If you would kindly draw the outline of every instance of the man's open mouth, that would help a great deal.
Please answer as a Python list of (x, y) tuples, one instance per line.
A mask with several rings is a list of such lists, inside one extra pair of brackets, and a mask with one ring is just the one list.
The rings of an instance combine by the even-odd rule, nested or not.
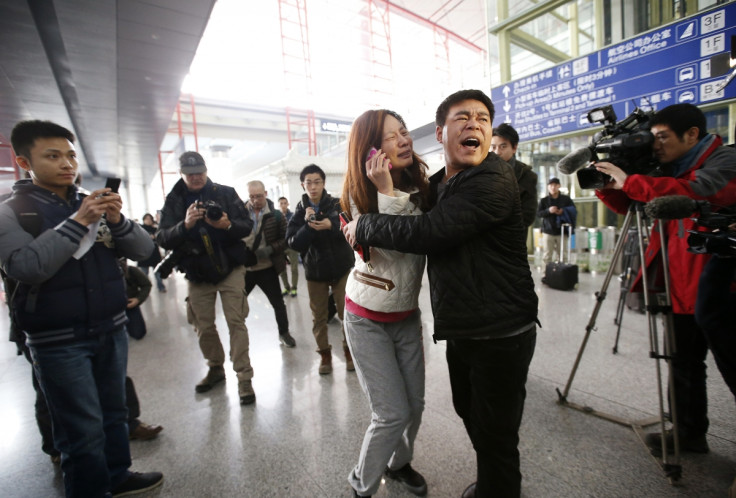
[(463, 146), (476, 148), (480, 146), (480, 141), (477, 139), (473, 138), (469, 138), (465, 140), (462, 143)]

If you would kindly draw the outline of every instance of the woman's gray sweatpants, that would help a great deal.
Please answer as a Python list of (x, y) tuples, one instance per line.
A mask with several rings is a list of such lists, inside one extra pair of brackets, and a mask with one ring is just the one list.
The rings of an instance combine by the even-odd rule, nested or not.
[(372, 413), (371, 422), (365, 434), (357, 465), (350, 474), (348, 480), (359, 495), (373, 495), (378, 489), (382, 475), (387, 466), (393, 470), (398, 470), (412, 460), (414, 442), (421, 420), (424, 407), (425, 385), (424, 353), (422, 339), (421, 314), (419, 310), (400, 322), (388, 323), (376, 322), (353, 314), (345, 310), (345, 332), (360, 384), (368, 399)]

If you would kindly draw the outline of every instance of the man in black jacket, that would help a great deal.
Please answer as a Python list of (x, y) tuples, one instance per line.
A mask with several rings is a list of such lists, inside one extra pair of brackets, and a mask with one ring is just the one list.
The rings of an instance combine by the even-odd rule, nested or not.
[[(320, 374), (328, 374), (332, 372), (332, 358), (328, 335), (328, 303), (331, 289), (336, 304), (339, 318), (343, 319), (345, 296), (345, 287), (350, 269), (355, 265), (353, 251), (340, 232), (339, 212), (340, 203), (338, 198), (333, 198), (325, 189), (325, 173), (319, 166), (312, 164), (305, 167), (299, 175), (305, 192), (287, 227), (286, 239), (289, 247), (301, 253), (304, 266), (313, 320), (313, 332), (321, 359), (318, 370)], [(342, 330), (343, 349), (346, 359), (347, 370), (354, 370), (353, 362)]]
[(215, 303), (219, 292), (230, 335), (231, 360), (238, 379), (240, 402), (246, 405), (256, 401), (251, 381), (253, 373), (249, 357), (249, 338), (245, 322), (249, 309), (243, 289), (245, 274), (245, 246), (242, 239), (250, 233), (253, 225), (242, 201), (232, 187), (217, 184), (208, 179), (205, 161), (198, 152), (186, 152), (179, 157), (181, 178), (166, 198), (156, 239), (161, 247), (170, 251), (179, 269), (185, 272), (188, 283), (187, 313), (198, 334), (200, 348), (209, 366), (208, 374), (194, 387), (197, 392), (205, 392), (225, 379), (224, 363), (225, 357), (215, 324)]
[(560, 180), (555, 177), (551, 177), (547, 185), (549, 195), (540, 200), (537, 214), (542, 220), (541, 232), (543, 233), (543, 261), (545, 265), (555, 260), (562, 261), (564, 249), (561, 245), (562, 224), (570, 224), (570, 228), (566, 230), (566, 237), (570, 236), (576, 225), (577, 211), (574, 203), (569, 196), (560, 193)]
[(519, 139), (518, 133), (510, 124), (504, 123), (493, 129), (491, 145), (491, 150), (512, 167), (519, 186), (520, 199), (522, 208), (522, 214), (524, 225), (528, 227), (532, 225), (536, 217), (537, 205), (537, 186), (538, 176), (531, 167), (517, 159), (515, 155), (518, 147)]
[(489, 98), (480, 90), (464, 90), (451, 95), (440, 104), (436, 114), (436, 138), (444, 147), (446, 166), (430, 178), (432, 210), (421, 216), (363, 215), (346, 226), (344, 232), (349, 242), (427, 255), (434, 321), (434, 339), (447, 339), (447, 357), (454, 407), (464, 423), (477, 454), (477, 481), (464, 490), (463, 497), (519, 496), (521, 485), (518, 445), (518, 432), (524, 407), (526, 378), (536, 341), (537, 299), (526, 255), (525, 240), (517, 182), (512, 170), (494, 153), (489, 153), (494, 107)]
[(264, 184), (260, 181), (255, 180), (248, 183), (249, 200), (245, 206), (253, 222), (253, 232), (245, 239), (246, 245), (257, 255), (257, 261), (255, 265), (246, 267), (245, 291), (248, 295), (257, 285), (263, 291), (273, 308), (277, 323), (280, 342), (290, 348), (295, 347), (296, 343), (289, 331), (288, 315), (279, 284), (278, 275), (284, 270), (286, 265), (284, 252), (285, 247), (286, 221), (280, 210), (275, 209), (273, 203), (268, 199)]

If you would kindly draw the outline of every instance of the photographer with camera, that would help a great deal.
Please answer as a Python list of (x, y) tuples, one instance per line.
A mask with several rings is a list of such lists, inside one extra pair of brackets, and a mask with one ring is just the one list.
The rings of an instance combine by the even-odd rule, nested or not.
[(256, 401), (251, 382), (253, 372), (249, 357), (249, 339), (245, 321), (249, 310), (246, 296), (243, 291), (246, 250), (242, 239), (251, 232), (253, 224), (245, 209), (245, 205), (233, 188), (214, 183), (207, 177), (207, 169), (204, 159), (196, 152), (185, 152), (179, 157), (181, 178), (174, 186), (166, 198), (156, 239), (161, 247), (172, 251), (157, 269), (166, 275), (161, 266), (174, 264), (185, 273), (188, 283), (187, 315), (197, 331), (201, 351), (209, 366), (208, 374), (196, 385), (195, 390), (200, 393), (208, 391), (225, 379), (224, 363), (225, 355), (215, 324), (215, 303), (219, 292), (230, 335), (230, 357), (238, 379), (240, 402), (247, 405)]
[[(643, 174), (628, 174), (621, 168), (609, 162), (597, 162), (594, 167), (600, 172), (611, 177), (609, 184), (595, 193), (609, 208), (620, 214), (625, 214), (631, 201), (648, 202), (657, 197), (679, 194), (698, 200), (706, 200), (717, 205), (731, 205), (736, 203), (736, 150), (723, 146), (721, 137), (707, 133), (705, 114), (692, 104), (674, 104), (655, 113), (650, 122), (654, 139), (653, 152), (664, 175), (656, 177)], [(663, 223), (667, 239), (675, 347), (676, 353), (672, 362), (672, 372), (675, 389), (675, 405), (669, 408), (676, 411), (678, 421), (680, 450), (706, 454), (710, 450), (705, 436), (708, 428), (705, 359), (707, 352), (707, 341), (694, 316), (699, 277), (710, 257), (688, 252), (687, 229), (694, 229), (695, 223), (689, 219), (667, 221)], [(653, 276), (648, 280), (656, 289), (646, 289), (650, 292), (661, 291), (662, 272), (660, 236), (652, 237), (646, 251), (644, 268)], [(646, 443), (654, 455), (661, 454), (661, 433), (647, 434)], [(641, 272), (632, 285), (632, 291), (641, 292)], [(674, 447), (672, 433), (667, 431), (667, 448), (671, 451)], [(653, 229), (653, 233), (659, 230), (658, 220)]]
[[(350, 269), (354, 266), (354, 257), (352, 248), (346, 242), (340, 230), (339, 214), (340, 210), (340, 199), (332, 197), (325, 189), (325, 172), (318, 165), (310, 164), (301, 171), (300, 180), (305, 191), (287, 227), (286, 238), (288, 246), (300, 252), (303, 262), (313, 320), (313, 332), (321, 359), (318, 369), (319, 374), (330, 374), (332, 370), (332, 357), (328, 334), (328, 302), (331, 288), (337, 308), (338, 315), (342, 323), (345, 300), (345, 289)], [(348, 370), (354, 370), (352, 358), (345, 338), (344, 327), (341, 323), (343, 349)]]

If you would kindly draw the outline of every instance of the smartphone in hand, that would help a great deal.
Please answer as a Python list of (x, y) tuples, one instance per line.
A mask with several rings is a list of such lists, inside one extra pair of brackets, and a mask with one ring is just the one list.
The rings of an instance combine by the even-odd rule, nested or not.
[[(371, 147), (371, 148), (368, 153), (366, 159), (366, 161), (370, 159), (378, 153), (377, 149), (375, 147)], [(389, 161), (388, 169), (389, 167), (389, 170), (392, 169), (392, 165)]]
[(105, 188), (110, 188), (112, 193), (118, 193), (119, 187), (121, 183), (121, 179), (120, 178), (108, 177), (105, 184)]

